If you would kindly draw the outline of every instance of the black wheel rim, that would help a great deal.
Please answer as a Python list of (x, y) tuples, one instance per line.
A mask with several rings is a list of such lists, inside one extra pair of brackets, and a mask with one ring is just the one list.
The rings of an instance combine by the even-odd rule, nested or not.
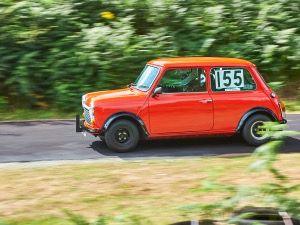
[(119, 128), (115, 133), (115, 140), (119, 143), (123, 143), (121, 144), (128, 142), (130, 138), (130, 134), (128, 130), (124, 128)]
[[(262, 121), (256, 121), (256, 122), (252, 124), (251, 129), (251, 134), (255, 139), (260, 140), (264, 140), (267, 136), (267, 129), (261, 128), (261, 126), (265, 123)], [(262, 133), (263, 132), (265, 133)]]

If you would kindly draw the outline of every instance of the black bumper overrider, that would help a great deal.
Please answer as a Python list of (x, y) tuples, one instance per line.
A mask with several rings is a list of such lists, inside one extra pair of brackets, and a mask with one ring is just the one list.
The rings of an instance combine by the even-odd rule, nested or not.
[(80, 120), (80, 116), (78, 115), (76, 115), (76, 132), (83, 132), (85, 131), (90, 133), (94, 135), (98, 135), (100, 136), (104, 134), (103, 130), (101, 129), (93, 129), (89, 128), (84, 125), (84, 120)]
[(278, 122), (281, 124), (287, 124), (287, 120), (285, 119), (283, 119)]

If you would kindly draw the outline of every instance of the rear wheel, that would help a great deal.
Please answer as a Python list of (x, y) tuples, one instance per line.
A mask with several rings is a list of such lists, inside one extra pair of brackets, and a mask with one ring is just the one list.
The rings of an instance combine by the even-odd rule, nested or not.
[(248, 143), (252, 145), (257, 146), (261, 145), (265, 143), (269, 140), (269, 138), (267, 134), (262, 134), (260, 133), (268, 130), (264, 130), (259, 126), (261, 126), (265, 123), (263, 122), (271, 121), (271, 120), (268, 116), (260, 114), (252, 116), (248, 119), (243, 128), (242, 133), (244, 140)]
[(139, 137), (140, 137), (138, 129), (131, 121), (125, 120), (119, 120), (115, 122), (110, 126), (105, 134), (105, 140), (108, 147), (113, 150), (120, 153), (127, 152), (135, 148), (137, 145), (139, 141)]

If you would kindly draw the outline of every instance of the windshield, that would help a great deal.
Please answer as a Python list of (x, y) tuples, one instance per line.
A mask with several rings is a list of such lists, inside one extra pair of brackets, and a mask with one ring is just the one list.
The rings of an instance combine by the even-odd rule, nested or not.
[(159, 72), (159, 68), (153, 66), (147, 65), (146, 65), (142, 72), (137, 79), (133, 85), (136, 88), (142, 91), (146, 91), (150, 88), (157, 76)]

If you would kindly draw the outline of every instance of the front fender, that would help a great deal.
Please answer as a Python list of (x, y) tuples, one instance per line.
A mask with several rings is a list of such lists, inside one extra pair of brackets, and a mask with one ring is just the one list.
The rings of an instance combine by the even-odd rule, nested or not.
[(256, 107), (251, 109), (244, 114), (240, 120), (238, 125), (235, 131), (237, 132), (235, 133), (240, 133), (241, 130), (243, 126), (249, 117), (250, 118), (252, 115), (257, 114), (263, 114), (268, 116), (274, 121), (278, 121), (278, 119), (274, 112), (267, 108), (263, 107)]
[(137, 126), (139, 130), (144, 136), (144, 138), (148, 137), (149, 136), (149, 132), (148, 132), (145, 124), (141, 118), (134, 114), (129, 112), (121, 112), (114, 114), (107, 119), (104, 123), (103, 127), (102, 128), (103, 132), (105, 133), (111, 124), (118, 119), (127, 119), (131, 121)]

